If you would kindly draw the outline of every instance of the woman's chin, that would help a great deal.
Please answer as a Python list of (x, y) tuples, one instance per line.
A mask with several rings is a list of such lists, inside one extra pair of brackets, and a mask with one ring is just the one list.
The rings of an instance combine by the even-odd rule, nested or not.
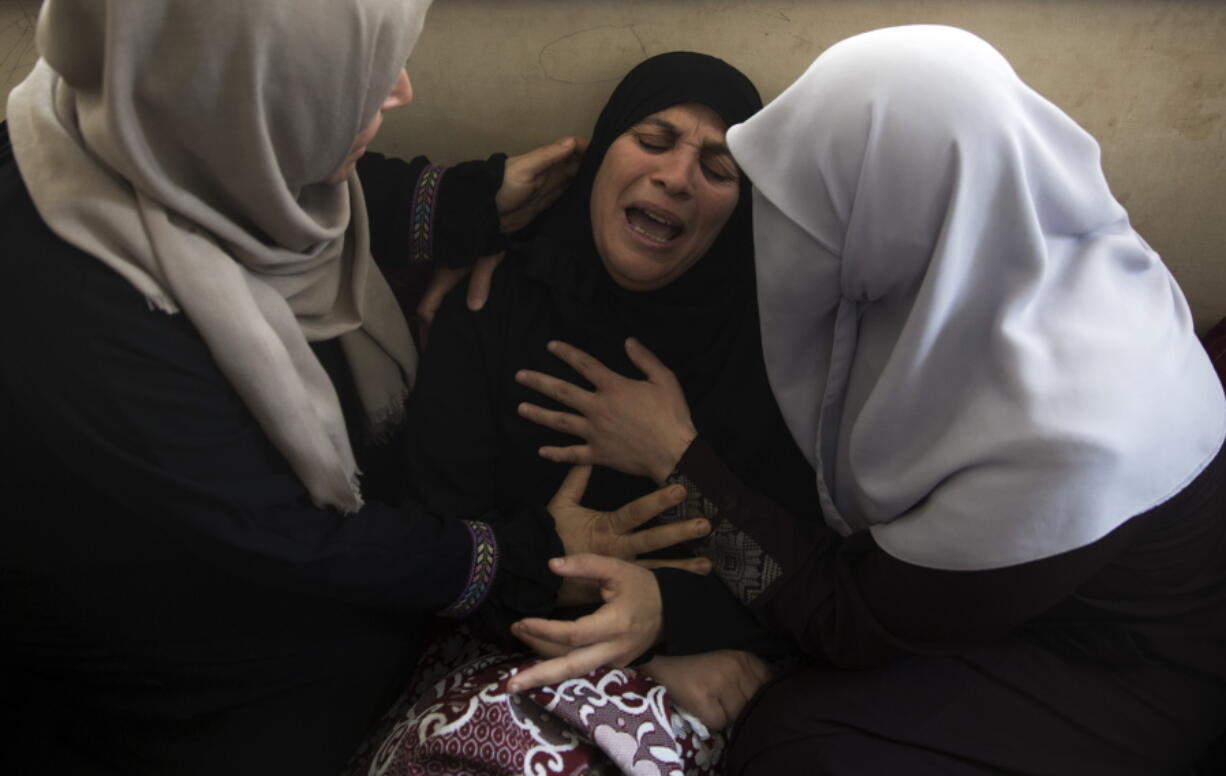
[(656, 290), (669, 284), (674, 278), (661, 272), (651, 273), (623, 273), (610, 270), (608, 273), (613, 281), (623, 289), (634, 292), (642, 292)]
[(666, 286), (682, 275), (695, 262), (684, 262), (680, 260), (663, 261), (658, 257), (625, 256), (611, 260), (602, 256), (602, 261), (609, 276), (617, 285), (626, 290), (638, 292), (657, 290)]

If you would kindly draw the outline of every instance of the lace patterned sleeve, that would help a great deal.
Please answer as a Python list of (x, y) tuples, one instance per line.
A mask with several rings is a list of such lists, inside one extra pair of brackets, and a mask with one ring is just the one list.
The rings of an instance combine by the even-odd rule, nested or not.
[(713, 525), (712, 533), (696, 543), (696, 551), (712, 560), (713, 571), (743, 604), (751, 606), (773, 593), (780, 579), (803, 562), (825, 529), (818, 516), (793, 516), (760, 494), (752, 492), (730, 472), (712, 449), (699, 436), (684, 455), (667, 481), (685, 486), (688, 497), (683, 503), (661, 516), (662, 521), (671, 521), (706, 517)]
[(877, 665), (903, 654), (944, 654), (968, 644), (999, 637), (1053, 606), (1133, 540), (1129, 531), (1117, 531), (1093, 544), (1055, 557), (1016, 566), (970, 572), (941, 570), (911, 565), (880, 550), (867, 530), (843, 538), (826, 526), (820, 515), (796, 515), (744, 485), (699, 436), (682, 457), (670, 479), (687, 487), (687, 499), (669, 519), (708, 517), (715, 528), (697, 549), (713, 561), (713, 573), (772, 632), (786, 637), (802, 652), (820, 656), (843, 669)]
[(782, 568), (777, 560), (765, 551), (755, 539), (738, 528), (721, 514), (719, 507), (705, 495), (696, 483), (680, 471), (674, 471), (667, 479), (667, 484), (679, 484), (686, 488), (687, 496), (685, 501), (661, 517), (665, 521), (684, 520), (705, 517), (713, 523), (713, 530), (708, 536), (695, 542), (696, 552), (712, 560), (713, 570), (740, 601), (749, 605), (780, 576)]

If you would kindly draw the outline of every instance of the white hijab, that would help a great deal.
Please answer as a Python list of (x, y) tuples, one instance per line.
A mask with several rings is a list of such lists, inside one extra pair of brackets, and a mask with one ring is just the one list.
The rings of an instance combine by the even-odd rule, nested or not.
[(730, 149), (755, 185), (755, 234), (763, 345), (772, 385), (792, 432), (815, 466), (828, 524), (845, 534), (869, 527), (880, 547), (903, 561), (940, 569), (973, 570), (1019, 564), (1084, 546), (1178, 492), (1209, 463), (1226, 438), (1226, 405), (1220, 385), (1194, 333), (1186, 301), (1161, 259), (1134, 230), (1107, 187), (1096, 142), (1064, 113), (1024, 84), (1001, 55), (978, 37), (949, 27), (917, 26), (878, 30), (843, 41), (821, 54), (804, 75), (756, 116), (727, 132)]
[(326, 184), (388, 95), (421, 30), (429, 0), (46, 0), (39, 18), (37, 40), (41, 57), (30, 76), (11, 93), (7, 109), (15, 158), (39, 213), (55, 233), (123, 275), (157, 310), (185, 313), (203, 337), (220, 367), (318, 504), (350, 512), (361, 507), (358, 474), (335, 388), (307, 342), (339, 337), (372, 427), (397, 418), (414, 375), (417, 357), (403, 315), (370, 254), (364, 198), (356, 176), (341, 184)]

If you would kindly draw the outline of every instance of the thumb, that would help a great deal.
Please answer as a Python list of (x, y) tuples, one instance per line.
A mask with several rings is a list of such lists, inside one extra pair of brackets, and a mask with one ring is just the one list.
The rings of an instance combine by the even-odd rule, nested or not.
[(479, 258), (473, 266), (469, 282), (467, 297), (467, 305), (470, 310), (476, 311), (481, 310), (488, 298), (494, 272), (504, 257), (505, 251), (496, 254)]

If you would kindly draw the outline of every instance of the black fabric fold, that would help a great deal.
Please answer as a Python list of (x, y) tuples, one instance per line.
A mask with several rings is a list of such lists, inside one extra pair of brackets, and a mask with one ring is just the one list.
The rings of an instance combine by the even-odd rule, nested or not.
[[(502, 184), (505, 169), (506, 155), (498, 152), (485, 160), (469, 161), (448, 168), (440, 182), (439, 199), (441, 204), (435, 215), (434, 232), (434, 259), (452, 268), (467, 268), (478, 258), (505, 250), (508, 239), (501, 233), (495, 197)], [(454, 201), (464, 201), (468, 207), (451, 207), (447, 204)]]

